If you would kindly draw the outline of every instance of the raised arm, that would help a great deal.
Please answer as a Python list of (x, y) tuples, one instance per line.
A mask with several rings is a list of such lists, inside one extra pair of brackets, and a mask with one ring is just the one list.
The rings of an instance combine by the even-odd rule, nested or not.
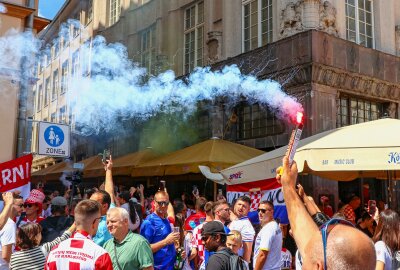
[(2, 194), (2, 197), (4, 202), (4, 206), (3, 210), (0, 215), (0, 230), (4, 227), (7, 222), (7, 221), (11, 214), (11, 210), (13, 206), (14, 200), (12, 192), (6, 192)]
[(296, 191), (295, 186), (298, 173), (297, 165), (294, 161), (290, 167), (289, 164), (289, 160), (286, 155), (283, 159), (283, 173), (281, 177), (278, 173), (275, 178), (282, 184), (282, 188), (287, 210), (290, 223), (293, 234), (295, 240), (299, 250), (302, 257), (305, 258), (306, 254), (305, 250), (308, 243), (311, 239), (310, 235), (312, 235), (319, 232), (318, 228), (312, 219), (305, 207), (302, 201)]
[(112, 168), (113, 164), (112, 160), (112, 156), (110, 154), (110, 159), (106, 161), (107, 162), (102, 164), (104, 164), (104, 168), (106, 172), (105, 183), (105, 191), (110, 194), (111, 199), (111, 203), (116, 203), (114, 189), (114, 184), (112, 174)]

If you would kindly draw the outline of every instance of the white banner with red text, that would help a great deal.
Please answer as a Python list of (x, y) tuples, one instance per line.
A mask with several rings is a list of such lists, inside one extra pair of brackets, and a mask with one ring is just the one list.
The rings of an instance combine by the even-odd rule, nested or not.
[(8, 191), (12, 192), (17, 190), (20, 191), (20, 195), (25, 199), (29, 196), (30, 191), (31, 169), (33, 156), (30, 154), (13, 160), (2, 163), (0, 163), (0, 192), (2, 193)]

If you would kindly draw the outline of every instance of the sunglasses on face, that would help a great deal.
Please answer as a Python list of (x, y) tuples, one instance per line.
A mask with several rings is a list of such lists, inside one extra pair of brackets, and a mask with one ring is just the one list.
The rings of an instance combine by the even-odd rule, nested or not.
[(205, 235), (201, 237), (201, 239), (204, 243), (205, 242), (213, 235)]
[[(341, 224), (353, 227), (355, 226), (350, 222), (349, 221), (342, 219), (334, 218), (332, 219), (331, 219), (322, 225), (320, 228), (322, 236), (323, 245), (324, 261), (324, 270), (328, 269), (327, 268), (327, 262), (326, 258), (327, 256), (326, 252), (327, 244), (327, 238), (329, 233), (333, 228), (332, 226), (334, 226), (338, 224)], [(331, 228), (328, 227), (330, 227), (331, 225)]]
[(169, 201), (156, 201), (158, 205), (163, 206), (167, 206), (169, 203)]
[(20, 207), (24, 207), (24, 204), (15, 204), (15, 205)]
[(270, 209), (262, 209), (261, 208), (257, 209), (258, 214), (259, 213), (262, 212), (263, 214), (267, 212), (268, 211), (273, 211)]
[(99, 222), (102, 217), (101, 216), (96, 218), (95, 218), (93, 222), (94, 225), (96, 221), (99, 220)]
[(26, 208), (30, 208), (34, 206), (36, 204), (24, 204), (23, 206)]

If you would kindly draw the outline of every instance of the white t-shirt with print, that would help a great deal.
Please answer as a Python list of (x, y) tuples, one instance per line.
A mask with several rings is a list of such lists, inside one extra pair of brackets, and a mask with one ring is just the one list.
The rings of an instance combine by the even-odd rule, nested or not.
[(377, 260), (378, 261), (384, 262), (385, 266), (384, 270), (391, 270), (392, 262), (392, 257), (388, 248), (384, 242), (383, 241), (379, 241), (375, 243), (375, 247)]
[(277, 222), (271, 221), (265, 225), (260, 231), (257, 236), (255, 241), (253, 263), (253, 267), (255, 266), (256, 260), (259, 254), (260, 250), (264, 250), (268, 251), (268, 255), (263, 267), (261, 268), (264, 270), (276, 270), (280, 269), (281, 265), (281, 261), (282, 237), (282, 233), (280, 228)]
[[(247, 217), (242, 217), (242, 218), (235, 220), (230, 223), (229, 228), (232, 232), (232, 230), (236, 230), (240, 232), (242, 237), (242, 241), (245, 242), (252, 242), (254, 241), (255, 231), (250, 221)], [(243, 256), (244, 251), (243, 247), (239, 249), (238, 254), (239, 256)]]
[(292, 261), (292, 256), (291, 252), (287, 249), (286, 248), (282, 248), (281, 253), (281, 269), (291, 269)]
[(16, 241), (16, 224), (13, 220), (9, 218), (7, 222), (3, 228), (0, 232), (0, 270), (8, 270), (9, 268), (9, 264), (3, 259), (2, 258), (1, 253), (2, 247), (7, 245), (12, 244), (12, 252), (14, 252), (14, 249)]

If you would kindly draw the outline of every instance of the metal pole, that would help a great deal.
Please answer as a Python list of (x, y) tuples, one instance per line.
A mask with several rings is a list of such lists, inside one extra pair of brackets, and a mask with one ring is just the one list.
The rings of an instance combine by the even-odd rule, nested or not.
[[(18, 121), (17, 146), (16, 153), (17, 157), (23, 156), (25, 149), (26, 145), (27, 129), (27, 116), (28, 94), (28, 90), (30, 85), (29, 81), (29, 72), (30, 68), (28, 56), (25, 55), (21, 57), (20, 67), (21, 69), (21, 76), (19, 94)], [(25, 31), (32, 32), (33, 26), (34, 15), (33, 13), (28, 17), (26, 18), (25, 25)], [(34, 8), (34, 0), (27, 0), (26, 3), (27, 7)]]

